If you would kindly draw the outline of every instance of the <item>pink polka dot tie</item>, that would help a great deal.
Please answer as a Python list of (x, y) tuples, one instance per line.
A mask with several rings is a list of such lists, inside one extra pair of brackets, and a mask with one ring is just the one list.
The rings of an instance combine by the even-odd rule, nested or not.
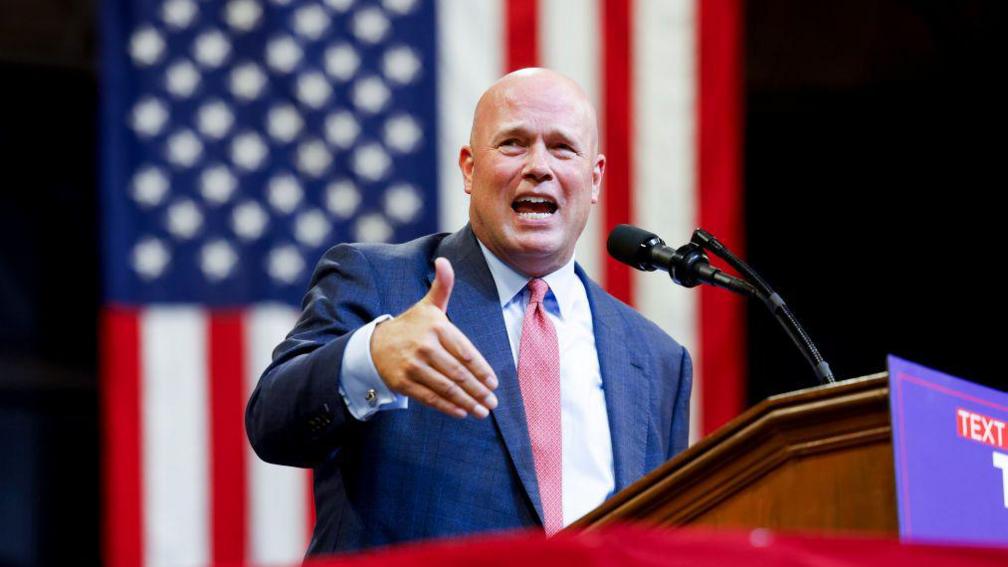
[(524, 404), (543, 513), (544, 528), (547, 535), (551, 535), (563, 528), (562, 488), (562, 446), (559, 353), (556, 331), (545, 310), (543, 300), (549, 288), (545, 281), (533, 278), (528, 284), (531, 294), (525, 313), (519, 349), (518, 372), (520, 388)]

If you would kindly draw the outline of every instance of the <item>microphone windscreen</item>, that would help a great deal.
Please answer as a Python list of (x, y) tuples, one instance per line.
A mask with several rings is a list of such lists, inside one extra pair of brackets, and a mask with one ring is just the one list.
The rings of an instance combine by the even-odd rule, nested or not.
[(650, 243), (656, 242), (661, 243), (661, 239), (655, 234), (631, 225), (622, 224), (615, 227), (611, 232), (607, 241), (607, 251), (616, 260), (642, 270), (653, 270), (650, 260)]

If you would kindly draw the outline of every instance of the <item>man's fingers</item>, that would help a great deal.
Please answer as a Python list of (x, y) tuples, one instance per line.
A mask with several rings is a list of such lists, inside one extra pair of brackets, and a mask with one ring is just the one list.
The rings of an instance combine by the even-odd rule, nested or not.
[(458, 418), (465, 418), (468, 414), (467, 410), (452, 403), (438, 395), (436, 392), (419, 383), (411, 382), (404, 386), (402, 393), (412, 399), (429, 406), (448, 415)]
[[(436, 369), (426, 364), (419, 364), (414, 367), (412, 374), (414, 381), (432, 392), (444, 400), (471, 413), (477, 417), (484, 418), (489, 415), (489, 411), (485, 406), (474, 399), (457, 383), (444, 375)], [(434, 406), (431, 399), (420, 399), (421, 402)]]
[(437, 349), (429, 355), (432, 367), (440, 373), (460, 386), (473, 399), (488, 410), (496, 409), (497, 404), (497, 398), (483, 383), (472, 374), (466, 366), (446, 350)]
[[(454, 274), (450, 261), (438, 257), (435, 261), (435, 278), (426, 296), (416, 305), (395, 319), (376, 328), (372, 337), (372, 356), (381, 377), (393, 390), (450, 415), (463, 418), (470, 413), (484, 419), (499, 403), (491, 390), (497, 387), (497, 379), (489, 365), (467, 338), (447, 320), (445, 313), (454, 283)], [(437, 308), (441, 313), (431, 311), (430, 306)]]
[(450, 263), (447, 259), (439, 257), (435, 261), (435, 279), (427, 295), (428, 299), (443, 312), (447, 310), (448, 303), (454, 283), (454, 276), (453, 269)]
[(479, 351), (464, 334), (453, 325), (449, 324), (437, 328), (439, 338), (441, 343), (454, 358), (461, 362), (476, 379), (490, 389), (495, 389), (498, 385), (498, 380), (492, 368)]

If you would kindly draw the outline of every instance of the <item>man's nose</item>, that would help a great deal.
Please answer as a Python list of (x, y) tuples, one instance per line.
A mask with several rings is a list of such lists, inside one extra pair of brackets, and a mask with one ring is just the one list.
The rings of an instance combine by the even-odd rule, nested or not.
[(549, 162), (549, 153), (543, 142), (536, 142), (529, 149), (522, 174), (526, 178), (538, 183), (552, 179), (552, 174)]

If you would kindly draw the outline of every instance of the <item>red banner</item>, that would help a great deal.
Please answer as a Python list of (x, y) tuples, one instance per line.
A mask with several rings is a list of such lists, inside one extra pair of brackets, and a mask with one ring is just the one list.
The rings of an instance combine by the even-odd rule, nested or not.
[(541, 533), (522, 533), (410, 545), (356, 555), (307, 562), (310, 567), (430, 566), (443, 567), (470, 565), (490, 566), (555, 567), (559, 565), (640, 567), (661, 566), (721, 567), (725, 565), (824, 566), (890, 567), (904, 565), (910, 567), (967, 565), (971, 567), (1008, 565), (1008, 548), (989, 548), (908, 544), (892, 539), (873, 537), (834, 537), (775, 533), (765, 530), (723, 532), (650, 529), (626, 526), (578, 534), (560, 534), (547, 540)]

